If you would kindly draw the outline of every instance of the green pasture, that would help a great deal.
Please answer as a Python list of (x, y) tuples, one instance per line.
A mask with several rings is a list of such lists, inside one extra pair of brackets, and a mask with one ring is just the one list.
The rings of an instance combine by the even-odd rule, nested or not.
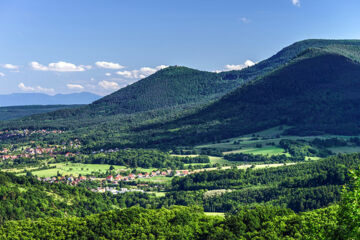
[[(49, 164), (50, 168), (56, 166), (56, 168), (47, 169), (35, 171), (32, 171), (32, 174), (39, 177), (49, 177), (56, 176), (58, 171), (61, 175), (74, 175), (72, 176), (87, 175), (91, 174), (94, 172), (100, 172), (104, 173), (105, 172), (109, 169), (111, 165), (105, 164), (92, 164), (72, 163), (57, 163), (53, 164)], [(126, 168), (123, 166), (114, 166), (115, 170), (123, 170)], [(18, 175), (23, 175), (24, 173), (20, 174)]]
[(276, 146), (264, 146), (266, 147), (258, 148), (247, 148), (236, 150), (231, 151), (223, 152), (223, 154), (240, 153), (252, 154), (271, 155), (275, 155), (284, 154), (284, 149)]
[(204, 212), (205, 215), (210, 216), (215, 216), (224, 218), (225, 217), (225, 213), (219, 212)]
[(137, 179), (138, 182), (147, 183), (171, 183), (171, 182), (173, 178), (173, 177), (160, 176), (156, 176), (156, 177), (145, 178), (141, 178)]

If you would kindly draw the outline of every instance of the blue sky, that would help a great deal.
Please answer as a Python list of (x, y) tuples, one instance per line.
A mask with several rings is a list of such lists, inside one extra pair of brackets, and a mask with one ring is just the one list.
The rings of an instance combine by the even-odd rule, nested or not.
[(65, 0), (58, 1), (0, 0), (0, 44), (1, 48), (0, 61), (0, 95), (16, 92), (44, 92), (49, 94), (88, 91), (103, 95), (134, 82), (168, 65), (182, 65), (198, 69), (210, 71), (236, 69), (267, 58), (291, 43), (308, 38), (360, 39), (360, 2), (356, 0), (339, 1), (335, 0), (188, 0), (175, 1), (165, 0), (79, 0), (75, 1)]

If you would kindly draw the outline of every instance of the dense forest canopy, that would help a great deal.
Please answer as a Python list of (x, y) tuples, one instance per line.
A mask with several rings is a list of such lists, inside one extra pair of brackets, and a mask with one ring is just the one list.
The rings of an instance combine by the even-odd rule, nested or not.
[(21, 221), (9, 221), (0, 226), (0, 237), (10, 239), (31, 239), (35, 238), (44, 239), (48, 238), (57, 239), (76, 238), (91, 239), (194, 239), (356, 239), (360, 237), (359, 215), (353, 215), (359, 207), (359, 173), (353, 172), (352, 181), (343, 194), (340, 204), (317, 210), (296, 214), (291, 210), (267, 206), (261, 206), (254, 208), (240, 208), (235, 212), (227, 214), (225, 218), (206, 216), (199, 207), (180, 207), (176, 206), (169, 209), (148, 210), (137, 207), (107, 212), (96, 215), (91, 215), (84, 217), (38, 219), (34, 221), (25, 220)]

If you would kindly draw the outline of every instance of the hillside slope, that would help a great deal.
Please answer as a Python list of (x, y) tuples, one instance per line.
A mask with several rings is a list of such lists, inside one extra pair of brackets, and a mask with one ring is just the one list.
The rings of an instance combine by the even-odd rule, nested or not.
[[(293, 126), (288, 133), (297, 134), (321, 134), (325, 133), (344, 134), (360, 134), (360, 127), (358, 121), (360, 114), (360, 64), (344, 56), (320, 49), (308, 49), (291, 63), (260, 79), (248, 83), (195, 114), (163, 126), (162, 139), (169, 144), (169, 139), (178, 144), (205, 142), (237, 136), (241, 134), (249, 133), (284, 124)], [(171, 130), (175, 128), (179, 129), (175, 133)]]
[(0, 107), (0, 120), (8, 120), (17, 119), (35, 114), (39, 114), (44, 113), (55, 111), (61, 109), (77, 108), (81, 105), (30, 105), (28, 106), (18, 106)]
[[(82, 120), (95, 117), (108, 116), (120, 114), (128, 114), (165, 108), (175, 108), (189, 104), (200, 106), (220, 98), (240, 86), (245, 82), (258, 78), (288, 63), (306, 49), (311, 48), (320, 48), (329, 52), (341, 54), (355, 60), (360, 59), (360, 41), (354, 40), (305, 40), (293, 44), (285, 48), (270, 58), (243, 70), (217, 73), (201, 71), (184, 67), (174, 66), (163, 69), (150, 76), (100, 99), (85, 107), (71, 110), (59, 111), (34, 117), (26, 120), (26, 122), (32, 119), (37, 121), (46, 120), (58, 121), (62, 119), (70, 120), (71, 119)], [(179, 116), (183, 108), (179, 108)]]
[(262, 61), (251, 67), (240, 70), (234, 71), (225, 72), (219, 73), (223, 79), (234, 79), (239, 78), (245, 81), (251, 80), (264, 75), (290, 62), (295, 58), (301, 53), (310, 48), (316, 48), (324, 50), (329, 52), (336, 53), (343, 55), (352, 59), (356, 61), (360, 61), (360, 40), (337, 40), (315, 39), (307, 39), (309, 40), (298, 41), (291, 45), (284, 48), (277, 53), (271, 57), (267, 59)]
[(216, 73), (201, 71), (184, 67), (172, 66), (159, 71), (152, 75), (135, 83), (117, 91), (93, 103), (91, 107), (100, 111), (106, 111), (110, 113), (129, 113), (162, 108), (177, 105), (214, 99), (228, 92), (241, 84), (241, 80), (233, 79), (222, 80)]

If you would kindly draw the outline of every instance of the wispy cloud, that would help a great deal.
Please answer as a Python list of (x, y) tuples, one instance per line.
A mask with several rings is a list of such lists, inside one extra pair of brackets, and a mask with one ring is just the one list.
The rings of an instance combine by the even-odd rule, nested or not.
[(101, 87), (106, 90), (114, 90), (119, 89), (119, 87), (118, 83), (104, 80), (102, 81), (101, 81), (97, 84)]
[(2, 67), (6, 69), (18, 71), (16, 70), (19, 70), (19, 66), (11, 64), (3, 64)]
[(300, 7), (300, 0), (291, 0), (292, 4), (295, 6)]
[(50, 63), (46, 66), (39, 63), (35, 61), (29, 63), (33, 70), (42, 71), (47, 71), (66, 72), (78, 72), (85, 71), (92, 68), (88, 65), (78, 65), (78, 66), (72, 63), (61, 61), (54, 63)]
[(148, 67), (143, 67), (139, 69), (130, 71), (119, 71), (115, 73), (123, 77), (128, 78), (141, 79), (153, 74), (159, 70), (169, 67), (166, 65), (159, 65), (154, 68)]
[(78, 84), (66, 84), (67, 88), (73, 90), (83, 90), (84, 88), (82, 85)]
[(28, 86), (27, 87), (24, 83), (20, 83), (19, 85), (18, 83), (18, 88), (22, 90), (22, 91), (29, 92), (35, 92), (51, 94), (55, 93), (54, 89), (52, 88), (46, 88), (39, 86), (34, 87)]
[(108, 77), (112, 75), (111, 73), (105, 73), (105, 76), (109, 76)]
[(116, 69), (116, 70), (124, 68), (125, 67), (117, 63), (102, 61), (98, 61), (94, 64), (98, 67), (108, 69)]
[(0, 77), (4, 77), (6, 75), (4, 73), (0, 72)]

